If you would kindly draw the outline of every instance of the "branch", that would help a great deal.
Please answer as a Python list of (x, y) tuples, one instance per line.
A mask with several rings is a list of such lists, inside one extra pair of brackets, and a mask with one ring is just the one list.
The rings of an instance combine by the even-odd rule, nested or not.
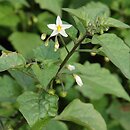
[(74, 46), (71, 50), (67, 55), (61, 64), (57, 72), (55, 77), (57, 77), (57, 76), (61, 70), (67, 62), (72, 55), (75, 51), (77, 48), (86, 37), (86, 34), (81, 37), (76, 41)]

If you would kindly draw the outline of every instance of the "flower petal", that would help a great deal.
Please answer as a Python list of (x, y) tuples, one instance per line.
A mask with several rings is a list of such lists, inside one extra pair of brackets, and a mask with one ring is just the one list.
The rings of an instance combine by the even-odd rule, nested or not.
[(68, 37), (68, 36), (65, 31), (66, 30), (62, 30), (59, 32), (62, 36), (67, 37)]
[(65, 29), (67, 29), (71, 27), (73, 25), (67, 24), (62, 24), (62, 28)]
[(53, 30), (56, 30), (56, 25), (54, 24), (49, 24), (47, 25), (48, 27), (49, 28)]
[(54, 30), (50, 36), (50, 37), (54, 36), (58, 34), (58, 31), (56, 30)]
[(60, 16), (57, 16), (56, 23), (57, 27), (59, 25), (62, 25), (62, 22)]

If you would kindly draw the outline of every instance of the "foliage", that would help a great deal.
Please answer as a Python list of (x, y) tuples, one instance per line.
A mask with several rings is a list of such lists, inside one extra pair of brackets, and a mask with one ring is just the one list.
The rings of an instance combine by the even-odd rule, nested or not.
[[(0, 130), (67, 130), (71, 129), (80, 130), (129, 130), (130, 126), (129, 119), (130, 121), (130, 56), (130, 24), (129, 20), (130, 14), (130, 0), (115, 0), (117, 1), (109, 0), (61, 0), (0, 0), (0, 38), (1, 42), (0, 49), (1, 50), (0, 63)], [(65, 30), (68, 35), (67, 38), (59, 34), (50, 38), (51, 32), (47, 25), (55, 23), (56, 17), (60, 16), (63, 21), (63, 25), (71, 24), (73, 26)], [(61, 25), (57, 29), (61, 29)]]

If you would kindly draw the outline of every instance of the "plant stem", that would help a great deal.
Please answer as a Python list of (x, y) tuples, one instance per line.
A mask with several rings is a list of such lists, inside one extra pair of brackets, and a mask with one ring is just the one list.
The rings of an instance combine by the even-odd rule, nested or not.
[(58, 74), (64, 66), (69, 59), (75, 51), (82, 41), (86, 38), (86, 34), (81, 37), (76, 41), (74, 46), (71, 50), (67, 55), (61, 64), (57, 72), (55, 77), (57, 77)]
[(86, 34), (81, 37), (79, 37), (79, 39), (75, 42), (74, 46), (71, 50), (67, 55), (61, 64), (55, 76), (52, 78), (47, 86), (47, 88), (48, 88), (53, 80), (57, 77), (59, 73), (67, 62), (72, 55), (75, 51), (77, 48), (86, 37)]
[(67, 52), (69, 53), (69, 50), (68, 50), (66, 45), (61, 35), (59, 35), (60, 38), (62, 43), (64, 46)]

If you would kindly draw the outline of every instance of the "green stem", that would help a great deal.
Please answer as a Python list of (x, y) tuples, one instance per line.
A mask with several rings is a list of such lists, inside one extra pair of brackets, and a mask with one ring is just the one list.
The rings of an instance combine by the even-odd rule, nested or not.
[(69, 50), (68, 50), (66, 45), (61, 35), (59, 33), (59, 38), (60, 36), (61, 41), (65, 48), (68, 53), (69, 53)]
[(51, 82), (57, 77), (59, 73), (67, 62), (72, 55), (75, 51), (77, 48), (86, 37), (86, 34), (81, 37), (79, 37), (79, 39), (75, 42), (74, 46), (71, 50), (67, 55), (61, 64), (55, 76), (52, 78), (47, 86), (47, 89), (49, 87)]
[(57, 72), (55, 77), (57, 77), (57, 76), (61, 70), (67, 62), (72, 55), (75, 51), (77, 48), (86, 37), (86, 34), (81, 37), (76, 41), (74, 46), (71, 50), (67, 55), (61, 64)]

